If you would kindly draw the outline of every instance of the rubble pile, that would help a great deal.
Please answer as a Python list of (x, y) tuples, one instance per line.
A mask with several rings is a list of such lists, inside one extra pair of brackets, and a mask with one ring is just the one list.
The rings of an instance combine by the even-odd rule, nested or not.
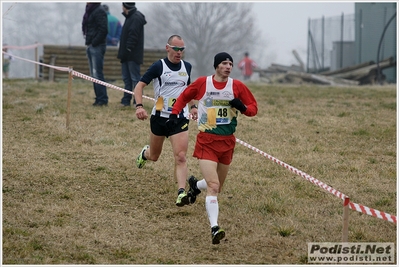
[[(256, 69), (254, 71), (259, 73), (259, 77), (260, 81), (268, 83), (295, 83), (299, 84), (304, 83), (311, 83), (336, 86), (337, 85), (358, 85), (375, 84), (379, 81), (384, 83), (385, 77), (381, 72), (383, 69), (392, 67), (396, 65), (396, 60), (392, 57), (390, 57), (377, 63), (371, 61), (332, 71), (325, 71), (317, 73), (310, 73), (305, 71), (303, 65), (304, 64), (287, 66), (272, 63), (267, 69)], [(378, 73), (380, 73), (380, 77), (378, 77)]]

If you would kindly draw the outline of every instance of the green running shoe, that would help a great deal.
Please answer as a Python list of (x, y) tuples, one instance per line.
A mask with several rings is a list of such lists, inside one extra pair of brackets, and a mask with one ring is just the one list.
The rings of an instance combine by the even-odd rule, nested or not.
[(149, 148), (149, 145), (145, 145), (138, 156), (136, 160), (136, 164), (138, 168), (143, 168), (145, 164), (148, 161), (143, 159), (143, 154), (145, 150)]
[(225, 231), (218, 226), (213, 226), (211, 230), (212, 240), (212, 244), (219, 244), (221, 239), (223, 239), (225, 236)]
[(177, 206), (180, 207), (185, 206), (183, 205), (188, 205), (189, 203), (189, 199), (187, 194), (184, 190), (184, 192), (180, 193), (177, 198), (176, 203)]

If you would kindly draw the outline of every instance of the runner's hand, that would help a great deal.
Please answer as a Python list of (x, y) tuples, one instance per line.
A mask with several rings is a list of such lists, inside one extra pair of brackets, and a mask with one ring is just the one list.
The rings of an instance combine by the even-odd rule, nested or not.
[(242, 113), (246, 111), (247, 107), (243, 104), (241, 100), (237, 98), (235, 98), (230, 101), (229, 100), (229, 104), (233, 107), (237, 109)]
[(145, 109), (141, 107), (137, 107), (135, 113), (136, 111), (136, 117), (141, 120), (144, 120), (148, 118), (148, 115)]
[(169, 118), (166, 122), (166, 126), (169, 131), (173, 131), (177, 126), (178, 122), (178, 119), (176, 114), (170, 114)]

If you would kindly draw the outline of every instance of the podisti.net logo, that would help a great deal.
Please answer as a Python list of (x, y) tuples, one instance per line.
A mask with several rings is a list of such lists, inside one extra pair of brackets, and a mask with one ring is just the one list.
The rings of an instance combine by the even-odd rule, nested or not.
[(361, 242), (357, 243), (341, 242), (343, 243), (325, 242), (319, 243), (308, 243), (308, 263), (359, 263), (378, 264), (395, 263), (395, 248), (394, 243), (365, 243)]

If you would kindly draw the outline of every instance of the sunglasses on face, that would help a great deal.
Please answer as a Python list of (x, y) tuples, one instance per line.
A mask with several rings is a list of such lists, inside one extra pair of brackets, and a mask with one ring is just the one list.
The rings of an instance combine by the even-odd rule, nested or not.
[(179, 51), (183, 51), (185, 48), (185, 46), (181, 47), (176, 46), (172, 46), (168, 44), (167, 45), (175, 51), (178, 52)]

